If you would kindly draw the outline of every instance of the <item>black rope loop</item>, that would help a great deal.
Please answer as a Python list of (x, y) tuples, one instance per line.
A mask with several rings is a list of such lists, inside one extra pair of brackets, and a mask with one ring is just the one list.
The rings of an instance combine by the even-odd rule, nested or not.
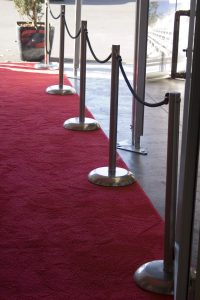
[(94, 59), (99, 63), (105, 63), (109, 61), (112, 55), (111, 53), (106, 59), (102, 60), (98, 59), (93, 50), (89, 39), (87, 29), (86, 31), (86, 40), (87, 42), (92, 55), (93, 55)]
[(61, 14), (60, 14), (56, 17), (54, 16), (51, 10), (50, 6), (49, 5), (49, 10), (52, 17), (52, 18), (56, 20), (60, 18)]
[(129, 81), (125, 72), (122, 64), (122, 60), (121, 56), (118, 56), (119, 66), (125, 81), (126, 82), (128, 87), (132, 94), (138, 102), (142, 104), (143, 105), (150, 107), (157, 107), (168, 104), (169, 102), (169, 98), (166, 96), (164, 100), (160, 102), (156, 103), (150, 103), (142, 100), (136, 93), (132, 87)]
[(69, 36), (73, 39), (74, 39), (78, 38), (81, 32), (81, 30), (80, 28), (78, 32), (75, 36), (71, 36), (73, 35), (71, 34), (67, 25), (66, 19), (64, 15), (64, 19), (65, 27)]

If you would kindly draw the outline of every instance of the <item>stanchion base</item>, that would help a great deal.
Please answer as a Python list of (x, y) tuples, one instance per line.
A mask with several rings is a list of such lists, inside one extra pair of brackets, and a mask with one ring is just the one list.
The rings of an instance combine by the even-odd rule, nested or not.
[(65, 129), (80, 131), (91, 131), (99, 129), (100, 127), (99, 123), (93, 119), (89, 118), (85, 118), (84, 122), (80, 122), (80, 118), (78, 117), (74, 117), (76, 118), (72, 118), (65, 121), (63, 125)]
[(74, 88), (70, 86), (64, 85), (63, 84), (62, 88), (58, 85), (53, 85), (55, 86), (51, 86), (46, 89), (46, 92), (50, 94), (65, 95), (71, 94), (75, 94), (76, 92)]
[(45, 63), (39, 63), (35, 65), (35, 69), (42, 70), (57, 70), (59, 68), (57, 64), (56, 65), (52, 63), (47, 64)]
[(134, 275), (134, 279), (137, 285), (143, 289), (149, 291), (154, 292), (160, 294), (169, 295), (173, 295), (174, 291), (174, 282), (173, 273), (166, 273), (164, 270), (163, 260), (156, 260), (145, 264), (138, 268)]
[(139, 147), (141, 148), (138, 148), (131, 144), (131, 143), (127, 141), (123, 141), (117, 144), (117, 149), (123, 150), (139, 154), (143, 155), (147, 155), (149, 153), (146, 150), (146, 149)]
[(106, 186), (126, 186), (132, 184), (135, 180), (133, 173), (125, 169), (121, 168), (116, 168), (115, 176), (110, 176), (109, 173), (109, 168), (107, 167), (102, 167), (94, 170), (89, 173), (88, 178), (89, 181), (97, 185)]

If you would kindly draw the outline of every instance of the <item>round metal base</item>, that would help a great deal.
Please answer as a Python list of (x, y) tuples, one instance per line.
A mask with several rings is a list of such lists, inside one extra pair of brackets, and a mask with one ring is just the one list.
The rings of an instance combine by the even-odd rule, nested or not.
[(166, 273), (164, 270), (163, 260), (157, 260), (150, 262), (143, 265), (136, 271), (134, 275), (134, 279), (137, 285), (142, 288), (142, 289), (161, 294), (168, 295), (173, 295), (174, 289), (174, 282), (173, 273)]
[(54, 70), (58, 69), (58, 65), (57, 65), (50, 63), (49, 64), (43, 63), (39, 63), (35, 65), (35, 69), (42, 70)]
[(135, 180), (133, 173), (125, 169), (117, 167), (115, 171), (115, 176), (110, 176), (109, 173), (109, 168), (107, 167), (101, 167), (103, 168), (98, 168), (90, 172), (88, 176), (88, 180), (93, 183), (97, 185), (106, 186), (126, 186), (132, 184)]
[(76, 92), (74, 88), (70, 86), (64, 85), (63, 84), (62, 88), (58, 85), (53, 85), (55, 86), (51, 86), (46, 89), (46, 92), (50, 94), (64, 95), (71, 94), (75, 94)]
[(65, 121), (63, 125), (65, 129), (67, 129), (79, 131), (90, 131), (99, 129), (100, 127), (99, 123), (93, 119), (89, 118), (85, 118), (84, 122), (80, 122), (80, 118), (78, 117), (74, 117), (76, 118), (72, 118)]

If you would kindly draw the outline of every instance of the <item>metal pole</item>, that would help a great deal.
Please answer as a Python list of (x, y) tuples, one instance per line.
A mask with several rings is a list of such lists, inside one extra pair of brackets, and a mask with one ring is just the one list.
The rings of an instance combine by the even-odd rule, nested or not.
[(49, 30), (49, 11), (48, 0), (46, 0), (45, 3), (46, 8), (45, 21), (46, 28), (45, 33), (45, 57), (44, 61), (47, 66), (49, 63), (49, 58), (50, 48), (49, 33), (50, 35)]
[(175, 232), (176, 209), (177, 195), (177, 190), (178, 158), (179, 136), (180, 103), (181, 99), (180, 97), (180, 93), (169, 93), (169, 103), (168, 126), (168, 133), (167, 156), (167, 161), (166, 188), (165, 211), (165, 221), (164, 244), (164, 271), (172, 274), (174, 269), (174, 254)]
[(84, 123), (85, 119), (85, 97), (86, 79), (86, 43), (87, 43), (86, 39), (87, 25), (87, 21), (82, 21), (81, 26), (81, 54), (80, 73), (80, 122)]
[(176, 209), (177, 187), (178, 154), (179, 134), (180, 103), (180, 93), (169, 93), (165, 96), (169, 98), (169, 106), (168, 129), (167, 163), (166, 187), (165, 220), (164, 253), (164, 260), (157, 260), (149, 262), (143, 265), (135, 272), (134, 277), (137, 284), (142, 288), (149, 291), (161, 294), (167, 294), (171, 295), (174, 291), (174, 278), (173, 274), (174, 266), (174, 255), (175, 231)]
[(61, 89), (63, 88), (64, 80), (64, 53), (65, 35), (65, 5), (61, 5), (61, 9), (60, 24), (60, 45), (59, 62), (59, 88)]
[(46, 92), (50, 94), (57, 94), (62, 95), (71, 94), (75, 94), (76, 92), (74, 88), (70, 86), (66, 85), (64, 85), (64, 52), (65, 34), (65, 5), (61, 5), (60, 24), (60, 46), (59, 65), (59, 85), (57, 85), (51, 86), (46, 89)]
[[(80, 47), (80, 37), (79, 37), (75, 39), (75, 43), (74, 58), (74, 76), (77, 76), (77, 71), (79, 67), (79, 63)], [(77, 34), (80, 28), (81, 24), (81, 14), (82, 0), (76, 0), (76, 18), (75, 34)]]
[[(139, 31), (139, 27), (140, 5), (139, 0), (136, 0), (136, 10), (135, 29), (135, 36), (134, 55), (134, 72), (133, 83), (134, 89), (136, 89), (138, 77), (138, 49)], [(136, 106), (136, 100), (133, 96), (132, 103), (132, 122), (131, 126), (132, 132), (132, 145), (134, 145), (135, 128), (135, 124)]]
[[(43, 63), (39, 63), (35, 65), (35, 68), (38, 69), (57, 69), (57, 66), (50, 63), (50, 47), (51, 49), (50, 40), (50, 32), (49, 15), (49, 0), (45, 0), (45, 35), (44, 52), (44, 61)], [(52, 28), (51, 29), (54, 33), (54, 28)]]
[(112, 60), (111, 81), (111, 92), (110, 113), (110, 121), (109, 140), (110, 138), (109, 147), (109, 176), (115, 176), (116, 162), (116, 156), (117, 136), (117, 129), (118, 109), (118, 98), (119, 78), (119, 66), (118, 57), (120, 54), (120, 46), (113, 45), (112, 48)]
[(81, 24), (81, 56), (80, 77), (80, 100), (79, 109), (80, 107), (79, 117), (71, 118), (65, 121), (63, 125), (65, 129), (75, 130), (86, 131), (90, 131), (99, 129), (100, 127), (99, 123), (95, 120), (91, 118), (86, 118), (85, 115), (85, 101), (86, 81), (86, 64), (87, 42), (86, 38), (87, 30), (87, 21), (82, 21)]
[(110, 112), (110, 119), (109, 142), (109, 167), (104, 167), (98, 168), (90, 172), (88, 176), (88, 180), (93, 183), (98, 185), (105, 186), (124, 186), (132, 184), (135, 180), (134, 175), (129, 171), (125, 169), (116, 167), (116, 156), (117, 134), (117, 130), (118, 108), (118, 98), (119, 76), (119, 60), (118, 60), (120, 52), (120, 45), (112, 45), (112, 64), (111, 77)]

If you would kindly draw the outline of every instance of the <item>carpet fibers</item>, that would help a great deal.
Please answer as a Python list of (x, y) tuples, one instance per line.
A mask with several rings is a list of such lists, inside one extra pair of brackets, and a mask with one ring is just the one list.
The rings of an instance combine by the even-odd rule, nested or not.
[[(0, 176), (0, 300), (39, 300), (44, 299), (51, 300), (150, 300), (173, 299), (169, 297), (146, 292), (137, 287), (133, 279), (133, 273), (143, 263), (163, 257), (163, 223), (137, 182), (129, 187), (112, 188), (97, 186), (90, 183), (87, 178), (89, 172), (96, 168), (108, 165), (108, 140), (101, 130), (90, 132), (78, 132), (63, 129), (63, 121), (79, 115), (79, 95), (64, 96), (50, 95), (45, 92), (48, 86), (58, 84), (58, 74), (34, 71), (30, 64), (0, 64)], [(124, 162), (118, 157), (116, 166), (125, 167)], [(86, 116), (91, 117), (88, 111)]]

